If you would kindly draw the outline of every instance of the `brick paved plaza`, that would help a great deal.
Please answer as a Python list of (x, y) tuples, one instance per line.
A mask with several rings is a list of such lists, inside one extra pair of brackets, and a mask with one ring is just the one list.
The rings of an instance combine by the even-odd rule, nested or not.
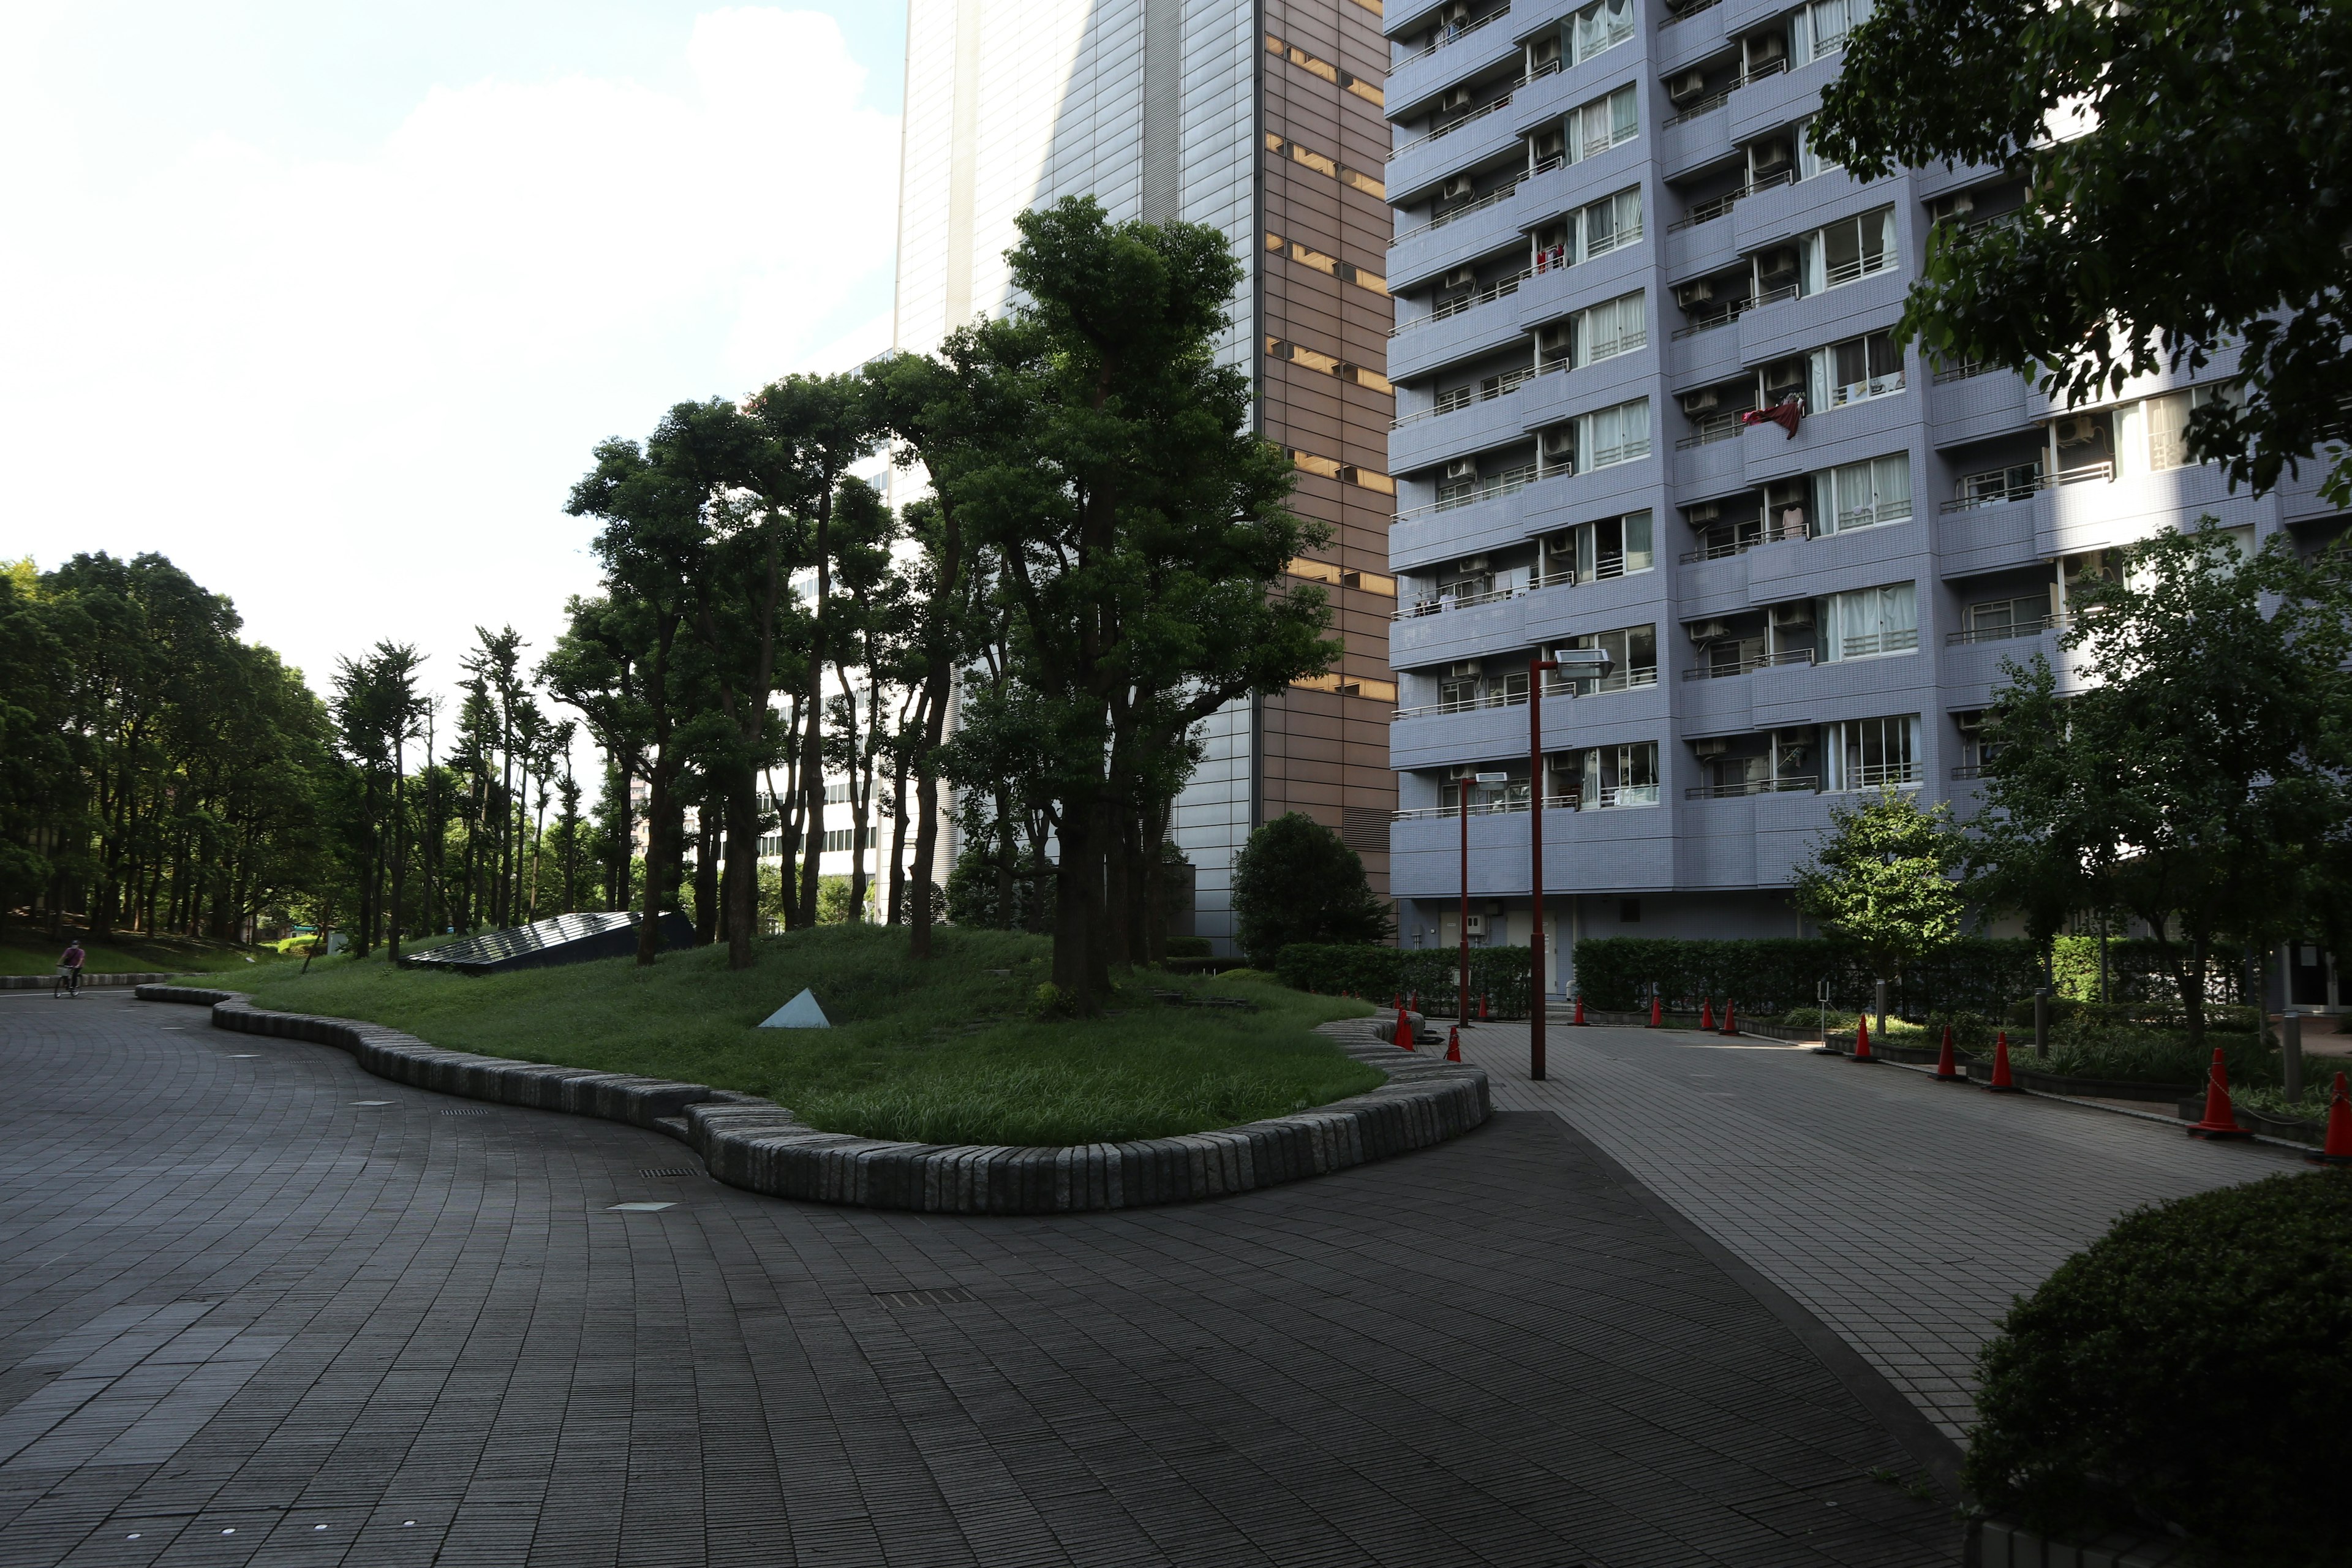
[(2284, 1151), (2192, 1143), (2166, 1128), (2042, 1101), (2009, 1100), (1760, 1044), (1631, 1030), (1555, 1030), (1549, 1083), (1524, 1081), (1524, 1027), (1473, 1031), (1466, 1052), (1496, 1074), (1496, 1121), (1461, 1142), (1326, 1178), (1212, 1204), (1056, 1219), (962, 1220), (781, 1203), (709, 1182), (681, 1144), (616, 1124), (465, 1101), (386, 1084), (332, 1049), (211, 1030), (203, 1010), (100, 996), (1, 998), (0, 1563), (1931, 1563), (1955, 1561), (1948, 1503), (1916, 1503), (1867, 1473), (1948, 1468), (1950, 1452), (1893, 1391), (1954, 1433), (1968, 1415), (1968, 1360), (2005, 1303), (2133, 1203), (2293, 1167)]

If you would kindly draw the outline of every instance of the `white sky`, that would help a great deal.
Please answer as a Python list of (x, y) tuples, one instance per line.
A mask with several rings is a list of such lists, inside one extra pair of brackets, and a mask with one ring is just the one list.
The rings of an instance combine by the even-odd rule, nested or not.
[(324, 695), (335, 658), (385, 637), (419, 644), (436, 686), (451, 684), (475, 625), (513, 624), (543, 652), (569, 594), (593, 588), (588, 525), (561, 510), (599, 438), (644, 435), (675, 401), (742, 394), (789, 371), (845, 369), (889, 344), (905, 7), (894, 0), (793, 9), (614, 0), (0, 0), (0, 556), (51, 566), (75, 551), (160, 552), (239, 606), (248, 637), (279, 649)]

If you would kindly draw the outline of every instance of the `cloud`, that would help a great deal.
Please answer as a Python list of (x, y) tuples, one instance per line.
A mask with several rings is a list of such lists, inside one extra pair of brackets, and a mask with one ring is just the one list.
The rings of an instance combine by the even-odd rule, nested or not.
[(146, 169), (101, 184), (58, 122), (100, 107), (47, 105), (45, 133), (0, 156), (12, 239), (0, 237), (0, 448), (17, 479), (0, 554), (30, 549), (47, 564), (72, 549), (163, 550), (246, 610), (249, 628), (322, 679), (332, 655), (386, 636), (424, 644), (446, 680), (474, 623), (514, 622), (543, 647), (567, 594), (591, 586), (585, 525), (562, 515), (563, 495), (602, 436), (643, 433), (672, 401), (745, 392), (861, 333), (887, 303), (896, 228), (898, 121), (859, 105), (866, 75), (829, 16), (739, 7), (698, 16), (677, 60), (646, 62), (674, 90), (590, 75), (436, 88), (364, 156), (302, 159), (216, 134), (159, 149)]

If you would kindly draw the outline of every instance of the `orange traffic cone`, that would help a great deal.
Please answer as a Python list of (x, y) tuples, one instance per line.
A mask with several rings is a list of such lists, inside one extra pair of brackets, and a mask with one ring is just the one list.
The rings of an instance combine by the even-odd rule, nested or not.
[(2252, 1138), (2252, 1131), (2238, 1125), (2227, 1085), (2225, 1063), (2222, 1049), (2216, 1047), (2210, 1068), (2204, 1119), (2187, 1129), (2190, 1135), (2213, 1140)]
[(1490, 1018), (1489, 998), (1488, 994), (1482, 992), (1479, 998), (1479, 1005), (1478, 1017), (1480, 1021), (1486, 1021)]
[(2352, 1164), (2352, 1091), (2347, 1091), (2347, 1074), (2339, 1070), (2335, 1078), (2324, 1145), (2320, 1152), (2304, 1156), (2308, 1162), (2320, 1164)]
[(1649, 1027), (1655, 1028), (1663, 1026), (1662, 998), (1654, 993)]
[(1391, 1007), (1402, 1009), (1404, 1005), (1404, 1000), (1402, 992), (1392, 992)]
[(1586, 1025), (1584, 1003), (1580, 992), (1575, 995), (1573, 1026), (1581, 1026)]
[(1449, 1028), (1448, 1042), (1444, 1059), (1451, 1063), (1460, 1063), (1462, 1059), (1459, 1048), (1459, 1029), (1457, 1026)]
[(1421, 1001), (1417, 988), (1410, 995), (1410, 1009), (1417, 1014), (1422, 1011)]
[(1715, 1026), (1710, 999), (1703, 997), (1698, 1028), (1703, 1032), (1711, 1032)]
[(1414, 1048), (1412, 1029), (1405, 1009), (1401, 1003), (1397, 1008), (1392, 1044), (1410, 1051)]
[(1726, 1036), (1736, 1036), (1738, 1032), (1736, 1020), (1736, 1006), (1730, 999), (1727, 999), (1723, 1026), (1719, 1032)]
[(1990, 1080), (1985, 1087), (1992, 1092), (2021, 1092), (2020, 1087), (2013, 1081), (2005, 1030), (1998, 1033), (1994, 1062)]
[(1871, 1048), (1867, 1016), (1858, 1016), (1856, 1045), (1852, 1059), (1857, 1062), (1872, 1062), (1875, 1060)]
[(1943, 1030), (1939, 1056), (1934, 1076), (1937, 1082), (1965, 1082), (1964, 1076), (1958, 1070), (1952, 1026), (1948, 1024)]

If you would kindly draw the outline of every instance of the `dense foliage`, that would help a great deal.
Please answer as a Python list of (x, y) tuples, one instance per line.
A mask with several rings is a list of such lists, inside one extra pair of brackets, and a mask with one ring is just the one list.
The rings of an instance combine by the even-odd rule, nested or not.
[(1239, 947), (1254, 966), (1265, 968), (1291, 943), (1387, 942), (1394, 928), (1386, 902), (1372, 893), (1360, 858), (1330, 829), (1301, 813), (1290, 812), (1255, 829), (1235, 858), (1231, 895)]
[[(1582, 941), (1573, 951), (1577, 984), (1591, 1005), (1621, 1010), (1646, 1006), (1654, 989), (1670, 1008), (1696, 1009), (1702, 998), (1733, 1002), (1752, 1016), (1783, 1014), (1814, 1003), (1821, 982), (1828, 981), (1832, 1005), (1848, 1010), (1870, 1000), (1878, 971), (1867, 951), (1832, 939), (1695, 940), (1612, 937)], [(2020, 939), (1959, 938), (1890, 975), (1889, 1005), (1910, 1016), (1964, 1011), (1996, 1016), (2039, 983), (2040, 954), (2034, 942)]]
[[(1383, 945), (1297, 942), (1283, 948), (1273, 971), (1286, 986), (1324, 994), (1349, 994), (1381, 1005), (1399, 996), (1419, 995), (1426, 1015), (1451, 1015), (1457, 998), (1460, 971), (1459, 950), (1399, 949)], [(1475, 1017), (1482, 996), (1490, 1002), (1493, 1017), (1527, 1017), (1531, 964), (1527, 947), (1472, 947), (1469, 964), (1470, 1015)]]
[(1892, 980), (1950, 945), (1962, 931), (1963, 898), (1953, 874), (1965, 855), (1965, 838), (1950, 823), (1948, 804), (1923, 810), (1911, 796), (1889, 785), (1853, 805), (1832, 804), (1829, 826), (1807, 860), (1791, 873), (1791, 907), (1817, 921), (1825, 932), (1859, 952), (1874, 979)]
[[(2035, 373), (2071, 404), (2118, 388), (2126, 377), (2173, 363), (2192, 371), (2234, 349), (2244, 395), (2209, 401), (2194, 412), (2187, 435), (2192, 457), (2226, 459), (2234, 477), (2266, 490), (2286, 467), (2324, 449), (2344, 435), (2343, 389), (2352, 383), (2352, 253), (2344, 246), (2347, 192), (2352, 189), (2352, 10), (2291, 0), (1912, 0), (1882, 5), (1853, 34), (1811, 133), (1819, 151), (1863, 176), (1943, 161), (1992, 164), (2019, 177), (2026, 197), (2013, 222), (1937, 225), (1905, 321), (1945, 363), (1990, 362)], [(2339, 503), (2352, 498), (2352, 471), (2339, 455), (2329, 485)]]
[(1976, 1498), (2053, 1536), (2081, 1541), (2114, 1529), (2141, 1535), (2178, 1527), (2214, 1562), (2269, 1568), (2319, 1568), (2352, 1560), (2352, 1512), (2341, 1507), (2339, 1457), (2315, 1435), (2336, 1429), (2352, 1403), (2352, 1170), (2288, 1175), (2184, 1198), (2127, 1216), (2011, 1310), (1988, 1352), (1964, 1479)]

